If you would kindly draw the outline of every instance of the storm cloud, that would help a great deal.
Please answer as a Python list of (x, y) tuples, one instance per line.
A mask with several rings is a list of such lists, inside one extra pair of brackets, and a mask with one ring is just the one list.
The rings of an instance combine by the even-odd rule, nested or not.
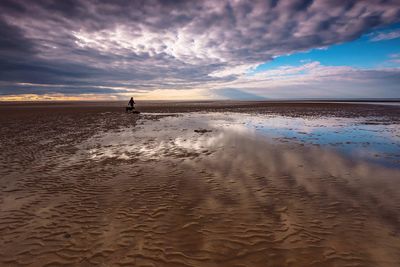
[(143, 92), (155, 90), (215, 88), (241, 81), (243, 73), (278, 56), (327, 46), (353, 40), (374, 29), (398, 22), (400, 17), (400, 6), (397, 0), (367, 0), (363, 1), (305, 0), (300, 1), (284, 0), (259, 1), (243, 0), (230, 1), (148, 0), (135, 1), (119, 0), (115, 1), (83, 0), (39, 0), (35, 1), (13, 0), (1, 0), (0, 8), (0, 95), (37, 94), (59, 93), (68, 94)]

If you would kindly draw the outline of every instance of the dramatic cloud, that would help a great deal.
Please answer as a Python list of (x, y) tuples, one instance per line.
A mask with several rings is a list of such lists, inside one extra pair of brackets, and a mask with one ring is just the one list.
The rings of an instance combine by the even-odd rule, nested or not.
[[(278, 56), (353, 40), (374, 28), (391, 24), (400, 20), (400, 6), (397, 0), (334, 1), (330, 0), (274, 0), (268, 1), (234, 0), (230, 1), (148, 0), (135, 1), (55, 0), (1, 0), (0, 8), (0, 95), (11, 95), (28, 94), (47, 95), (53, 93), (66, 95), (93, 94), (134, 94), (143, 95), (147, 92), (159, 92), (163, 90), (200, 90), (220, 88), (231, 83), (240, 84), (244, 74), (257, 66)], [(389, 38), (390, 37), (377, 35), (373, 40)]]

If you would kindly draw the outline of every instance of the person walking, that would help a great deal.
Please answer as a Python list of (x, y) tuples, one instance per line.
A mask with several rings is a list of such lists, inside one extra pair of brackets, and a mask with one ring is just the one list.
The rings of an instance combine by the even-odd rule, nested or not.
[(135, 103), (132, 96), (130, 100), (128, 103), (128, 104), (131, 108), (131, 110), (135, 109), (134, 106)]

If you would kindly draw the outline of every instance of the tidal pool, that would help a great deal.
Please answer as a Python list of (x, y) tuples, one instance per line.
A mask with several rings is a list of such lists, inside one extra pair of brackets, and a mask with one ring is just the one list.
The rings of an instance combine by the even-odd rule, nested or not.
[(260, 138), (263, 137), (267, 140), (280, 143), (292, 142), (307, 146), (319, 146), (325, 149), (330, 149), (342, 153), (350, 159), (361, 159), (393, 167), (400, 167), (400, 125), (372, 119), (359, 118), (321, 117), (313, 118), (297, 118), (281, 116), (235, 113), (185, 113), (164, 117), (156, 123), (146, 123), (146, 129), (140, 129), (135, 135), (149, 135), (155, 138), (171, 138), (182, 144), (183, 139), (188, 140), (196, 129), (209, 129), (215, 132), (228, 131), (240, 132), (244, 134), (257, 134)]

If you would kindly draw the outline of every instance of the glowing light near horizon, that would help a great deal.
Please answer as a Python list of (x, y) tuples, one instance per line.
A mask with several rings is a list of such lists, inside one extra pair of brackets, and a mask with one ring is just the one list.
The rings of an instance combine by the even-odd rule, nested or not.
[(116, 93), (112, 95), (108, 94), (84, 94), (76, 95), (54, 94), (43, 94), (45, 95), (30, 94), (12, 95), (0, 96), (0, 101), (106, 101), (125, 100), (133, 97), (138, 100), (213, 100), (213, 94), (209, 90), (205, 89), (180, 90), (166, 89), (160, 90), (156, 90), (145, 92), (139, 92)]
[(136, 93), (135, 98), (139, 100), (213, 100), (213, 96), (210, 91), (211, 90), (203, 89), (181, 90), (167, 89), (160, 89), (158, 90), (150, 91), (146, 93), (141, 94), (137, 95)]
[(107, 101), (118, 100), (117, 96), (110, 95), (88, 94), (71, 95), (59, 94), (46, 94), (42, 95), (34, 94), (22, 94), (20, 95), (12, 95), (0, 96), (0, 101), (6, 101), (4, 102), (11, 101)]

